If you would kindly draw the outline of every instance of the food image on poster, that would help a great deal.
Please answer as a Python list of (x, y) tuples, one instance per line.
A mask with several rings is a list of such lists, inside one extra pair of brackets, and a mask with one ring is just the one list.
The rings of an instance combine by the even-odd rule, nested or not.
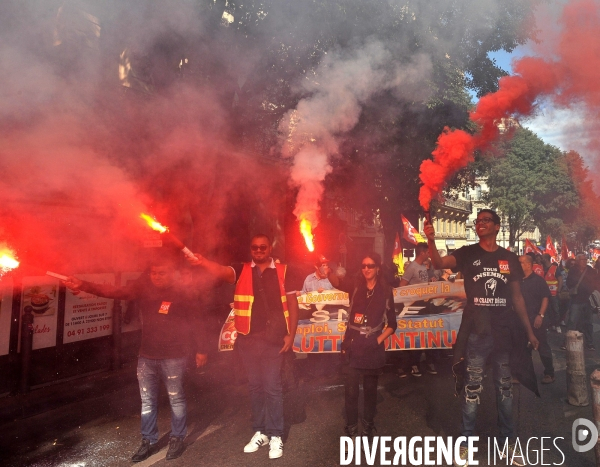
[[(112, 326), (113, 300), (108, 298), (100, 297), (84, 292), (80, 292), (76, 294), (67, 289), (65, 300), (65, 311), (63, 343), (70, 343), (105, 336), (112, 334)], [(114, 285), (115, 274), (106, 273), (108, 274), (98, 274), (78, 275), (77, 277), (83, 280), (100, 284), (107, 284)]]
[(21, 315), (22, 315), (26, 307), (30, 307), (34, 318), (34, 323), (33, 350), (38, 349), (56, 346), (57, 313), (59, 282), (57, 279), (46, 276), (23, 277), (22, 286)]

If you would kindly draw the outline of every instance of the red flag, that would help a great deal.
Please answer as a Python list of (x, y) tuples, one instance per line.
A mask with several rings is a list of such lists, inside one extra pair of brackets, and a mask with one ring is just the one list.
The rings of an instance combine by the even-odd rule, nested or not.
[(397, 267), (397, 275), (401, 277), (404, 273), (404, 265), (402, 248), (400, 242), (400, 238), (398, 232), (396, 234), (393, 253), (393, 257), (392, 259), (394, 263)]
[(415, 244), (415, 245), (419, 243), (425, 242), (425, 240), (405, 217), (402, 214), (401, 217), (404, 229), (403, 234), (403, 238), (409, 242)]
[(525, 253), (533, 252), (536, 254), (542, 254), (542, 253), (536, 245), (534, 245), (527, 237), (525, 245)]
[(552, 258), (556, 258), (557, 254), (558, 254), (556, 250), (553, 242), (550, 236), (548, 234), (546, 242), (546, 253), (550, 255)]
[(563, 260), (566, 260), (569, 256), (569, 252), (566, 241), (566, 238), (563, 234), (562, 238), (561, 249), (561, 256)]

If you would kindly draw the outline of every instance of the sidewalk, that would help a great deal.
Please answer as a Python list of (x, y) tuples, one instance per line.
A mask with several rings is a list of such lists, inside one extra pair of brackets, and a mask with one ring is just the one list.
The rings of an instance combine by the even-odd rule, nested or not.
[(28, 394), (20, 394), (13, 396), (0, 397), (0, 425), (6, 423), (40, 414), (63, 406), (73, 402), (92, 398), (111, 393), (125, 386), (133, 384), (137, 386), (136, 367), (136, 362), (130, 362), (117, 371), (108, 370), (98, 372), (85, 376), (71, 379), (39, 388), (33, 389)]

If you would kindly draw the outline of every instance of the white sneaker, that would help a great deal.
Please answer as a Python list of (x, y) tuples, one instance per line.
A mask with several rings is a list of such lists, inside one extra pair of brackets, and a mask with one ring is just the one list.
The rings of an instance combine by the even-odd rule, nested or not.
[(467, 447), (461, 445), (460, 448), (459, 459), (465, 463), (457, 463), (455, 458), (453, 461), (453, 466), (458, 467), (468, 467), (468, 456), (469, 452)]
[(272, 436), (269, 443), (269, 458), (274, 459), (282, 457), (283, 453), (283, 443), (281, 437)]
[(250, 453), (255, 452), (262, 446), (269, 442), (269, 440), (267, 436), (263, 434), (258, 430), (253, 436), (249, 443), (244, 447), (244, 453)]

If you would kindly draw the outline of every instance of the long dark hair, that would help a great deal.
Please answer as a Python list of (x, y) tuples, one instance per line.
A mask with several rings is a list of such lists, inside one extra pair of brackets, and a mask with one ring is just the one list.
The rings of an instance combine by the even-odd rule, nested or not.
[[(381, 255), (375, 252), (371, 252), (362, 256), (361, 263), (362, 264), (362, 261), (367, 258), (371, 259), (380, 270), (381, 271), (382, 264), (382, 260)], [(362, 265), (361, 267), (356, 276), (356, 283), (362, 285), (366, 285), (366, 280), (362, 272)]]

